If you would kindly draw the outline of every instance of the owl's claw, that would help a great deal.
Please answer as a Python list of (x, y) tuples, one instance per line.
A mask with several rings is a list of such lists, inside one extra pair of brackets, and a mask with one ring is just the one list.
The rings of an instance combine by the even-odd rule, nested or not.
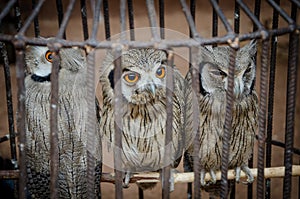
[(207, 185), (206, 184), (205, 179), (205, 175), (206, 171), (203, 169), (201, 169), (200, 174), (200, 184), (203, 186)]
[(210, 170), (211, 182), (213, 184), (215, 184), (217, 180), (216, 179), (216, 175), (214, 170), (212, 169)]
[(129, 172), (125, 172), (125, 176), (123, 186), (123, 188), (129, 188), (129, 184), (131, 176), (131, 173)]
[(254, 180), (253, 174), (252, 173), (248, 166), (243, 166), (239, 167), (236, 167), (235, 172), (235, 179), (238, 184), (240, 181), (240, 176), (242, 170), (247, 176), (247, 181), (245, 182), (241, 182), (244, 184), (251, 184)]

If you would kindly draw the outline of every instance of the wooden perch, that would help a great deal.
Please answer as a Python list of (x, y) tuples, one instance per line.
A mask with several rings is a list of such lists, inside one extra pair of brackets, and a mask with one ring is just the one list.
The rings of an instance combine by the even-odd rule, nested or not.
[[(141, 173), (135, 174), (131, 177), (130, 182), (131, 183), (138, 183), (159, 182), (160, 178), (159, 173), (155, 172), (150, 172), (148, 173)], [(265, 168), (264, 171), (264, 177), (267, 178), (280, 178), (284, 177), (285, 171), (285, 167), (272, 167), (270, 168)], [(194, 180), (194, 173), (192, 172), (189, 172), (185, 173), (178, 173), (174, 174), (174, 179), (175, 183), (184, 183), (193, 182)], [(104, 182), (114, 183), (114, 173), (104, 173), (103, 172), (101, 181)], [(293, 165), (292, 170), (292, 176), (300, 176), (300, 165)], [(228, 179), (235, 179), (235, 171), (233, 170), (228, 170)], [(255, 169), (250, 169), (255, 179), (257, 177), (258, 169), (254, 168)], [(240, 180), (244, 179), (246, 181), (247, 176), (246, 175), (242, 170)], [(216, 174), (217, 180), (221, 180), (221, 173), (219, 170)], [(210, 175), (206, 173), (205, 178), (206, 182), (210, 180)]]

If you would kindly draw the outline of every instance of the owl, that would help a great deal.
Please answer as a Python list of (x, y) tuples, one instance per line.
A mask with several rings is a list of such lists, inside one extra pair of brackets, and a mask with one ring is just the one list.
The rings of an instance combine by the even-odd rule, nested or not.
[[(86, 74), (86, 59), (84, 53), (81, 49), (66, 48), (62, 48), (59, 53), (60, 59), (59, 80), (58, 116), (58, 142), (59, 158), (58, 181), (58, 190), (59, 198), (87, 198), (87, 153), (86, 146), (88, 129), (86, 128), (87, 116), (87, 102), (86, 97), (87, 93)], [(25, 53), (26, 71), (25, 79), (26, 97), (25, 101), (26, 119), (26, 162), (28, 178), (28, 188), (32, 198), (50, 198), (50, 110), (51, 88), (51, 73), (53, 54), (47, 47), (39, 46), (28, 46)], [(99, 195), (100, 186), (101, 164), (101, 137), (99, 131), (99, 126), (97, 123), (97, 132), (94, 136), (95, 143), (95, 150), (90, 152), (95, 159), (95, 194)], [(95, 113), (95, 120), (99, 122), (99, 118)]]
[[(224, 127), (226, 107), (226, 94), (228, 86), (229, 59), (230, 47), (221, 46), (213, 48), (209, 46), (199, 48), (199, 54), (197, 66), (197, 72), (199, 72), (200, 88), (200, 92), (197, 97), (199, 105), (199, 122), (198, 126), (200, 134), (200, 151), (194, 151), (194, 147), (192, 144), (184, 155), (185, 166), (189, 168), (188, 170), (193, 168), (193, 156), (199, 155), (200, 161), (200, 183), (205, 188), (210, 187), (207, 185), (216, 183), (216, 177), (215, 172), (221, 170), (222, 142), (224, 131)], [(241, 48), (237, 51), (234, 76), (234, 97), (233, 108), (232, 129), (230, 133), (229, 165), (229, 169), (235, 169), (236, 173), (236, 182), (240, 182), (240, 172), (243, 171), (247, 174), (247, 182), (252, 183), (254, 179), (252, 174), (249, 169), (248, 165), (248, 161), (252, 155), (254, 143), (255, 134), (258, 122), (258, 98), (254, 88), (255, 80), (256, 67), (254, 59), (256, 52), (256, 41), (251, 41), (250, 43)], [(211, 175), (211, 181), (207, 184), (204, 179), (206, 171)], [(191, 88), (191, 72), (185, 76)], [(191, 110), (184, 110), (188, 112), (193, 111), (192, 107)]]
[[(182, 130), (183, 121), (182, 117), (183, 101), (183, 78), (179, 71), (167, 65), (167, 55), (166, 51), (147, 48), (145, 49), (132, 49), (122, 52), (122, 74), (120, 80), (116, 83), (121, 84), (122, 91), (116, 91), (114, 88), (113, 75), (114, 71), (113, 56), (109, 51), (104, 61), (100, 77), (100, 82), (102, 86), (103, 106), (101, 116), (100, 128), (103, 134), (102, 140), (109, 146), (115, 146), (114, 135), (114, 92), (122, 92), (122, 147), (121, 151), (122, 161), (122, 170), (125, 174), (124, 188), (128, 186), (130, 174), (136, 172), (158, 171), (169, 164), (173, 168), (177, 167), (180, 161), (185, 145)], [(173, 114), (172, 129), (166, 129), (166, 121), (167, 117), (166, 108), (166, 76), (173, 71), (174, 76), (173, 107)], [(172, 141), (168, 145), (171, 151), (170, 156), (171, 161), (166, 163), (164, 155), (166, 130), (172, 130)], [(145, 189), (155, 186), (148, 184), (139, 184), (140, 188)], [(111, 147), (107, 149), (111, 152)]]

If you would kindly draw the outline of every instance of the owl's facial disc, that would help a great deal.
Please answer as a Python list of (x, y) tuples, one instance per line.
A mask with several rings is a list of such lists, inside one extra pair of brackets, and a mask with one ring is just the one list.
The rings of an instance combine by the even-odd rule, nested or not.
[(36, 81), (37, 82), (41, 82), (50, 81), (50, 79), (52, 68), (52, 62), (53, 54), (52, 52), (48, 50), (45, 54), (45, 56), (43, 60), (39, 63), (38, 68), (36, 68), (31, 76), (32, 80)]

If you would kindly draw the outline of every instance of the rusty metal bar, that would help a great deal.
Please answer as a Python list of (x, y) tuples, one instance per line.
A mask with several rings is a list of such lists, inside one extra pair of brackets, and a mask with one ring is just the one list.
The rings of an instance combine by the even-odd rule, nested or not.
[[(96, 130), (96, 118), (95, 95), (96, 97), (95, 90), (95, 56), (95, 52), (94, 50), (90, 52), (89, 53), (87, 57), (87, 73), (86, 77), (87, 91), (87, 98), (86, 96), (87, 104), (87, 118), (86, 129), (88, 129), (87, 134), (86, 153), (87, 151), (87, 188), (88, 198), (96, 198), (95, 191), (95, 167), (96, 163), (95, 154), (91, 153), (93, 152), (95, 148), (95, 144), (97, 145), (100, 143), (95, 143), (96, 138), (95, 140), (94, 136), (97, 135)], [(98, 197), (100, 197), (99, 194)]]
[[(194, 23), (196, 23), (195, 18), (196, 3), (195, 0), (191, 0), (190, 3), (190, 12)], [(189, 70), (192, 71), (193, 64), (193, 57), (195, 57), (197, 53), (198, 52), (194, 52), (194, 55), (191, 48), (189, 48)], [(195, 187), (200, 187), (200, 174), (199, 165), (195, 167), (198, 169), (196, 172), (194, 168), (195, 176)], [(192, 183), (188, 183), (187, 188), (187, 198), (190, 199), (192, 198), (193, 194)], [(194, 189), (199, 193), (195, 194), (197, 195), (197, 198), (200, 194), (201, 196), (200, 189)], [(189, 29), (189, 33), (190, 39), (193, 35), (190, 27)], [(186, 113), (184, 110), (184, 120), (186, 120)], [(198, 156), (198, 160), (196, 157), (197, 160), (196, 163), (199, 164), (199, 158)], [(192, 85), (194, 80), (192, 75)], [(187, 165), (188, 168), (192, 166), (191, 165)], [(196, 131), (195, 136), (197, 133)], [(186, 121), (183, 122), (186, 123)], [(187, 134), (183, 135), (186, 136), (186, 135)], [(199, 142), (198, 145), (200, 144)], [(197, 142), (196, 140), (195, 142)], [(196, 149), (195, 150), (196, 152)]]
[[(275, 140), (273, 140), (271, 141), (272, 145), (280, 147), (285, 148), (285, 143)], [(300, 156), (300, 149), (298, 148), (293, 148), (292, 151), (293, 149), (293, 153), (299, 156)]]
[(60, 60), (59, 53), (58, 49), (49, 49), (54, 52), (53, 53), (53, 59), (51, 75), (51, 88), (50, 110), (50, 155), (51, 153), (50, 160), (50, 199), (54, 199), (58, 198), (58, 183), (59, 161), (59, 157), (58, 138), (58, 111), (59, 89), (59, 70)]
[(222, 137), (222, 150), (221, 173), (222, 171), (221, 177), (222, 175), (221, 182), (221, 192), (220, 197), (226, 199), (228, 194), (228, 182), (227, 178), (228, 166), (229, 156), (230, 142), (230, 138), (232, 127), (232, 121), (234, 97), (233, 95), (234, 89), (234, 77), (235, 67), (236, 49), (230, 48), (229, 61), (228, 83), (228, 86), (226, 94), (226, 109), (224, 127), (224, 134)]
[(22, 25), (21, 15), (20, 10), (19, 1), (17, 0), (15, 3), (14, 9), (14, 13), (16, 18), (16, 22), (17, 21), (15, 25), (17, 31), (19, 31), (21, 29)]
[(125, 41), (127, 40), (126, 37), (126, 0), (121, 0), (120, 5), (120, 32), (121, 30), (120, 37), (121, 41)]
[[(195, 138), (193, 142), (194, 148), (193, 161), (194, 179), (194, 198), (197, 199), (201, 199), (201, 191), (200, 186), (201, 188), (200, 177), (200, 159), (199, 155), (200, 149), (200, 133), (199, 124), (195, 122), (195, 126), (193, 123), (193, 132), (195, 136)], [(192, 62), (191, 66), (192, 66), (191, 70), (192, 74), (192, 88), (195, 93), (200, 93), (200, 83), (201, 85), (200, 76), (200, 70), (197, 59), (199, 51), (199, 49), (195, 47), (194, 46), (191, 50)], [(199, 121), (199, 112), (195, 111), (193, 111), (193, 121)], [(199, 105), (197, 104), (199, 103), (194, 103), (194, 99), (192, 105), (193, 106), (193, 110), (197, 110), (198, 106), (197, 109), (194, 107)], [(192, 187), (190, 187), (190, 194), (189, 198), (192, 198)], [(200, 118), (200, 120), (202, 119), (204, 118)]]
[(110, 30), (109, 15), (109, 7), (108, 0), (103, 0), (103, 4), (104, 20), (105, 32), (105, 36), (106, 40), (110, 40)]
[(10, 0), (12, 1), (8, 1), (8, 2), (0, 14), (0, 24), (1, 24), (4, 17), (9, 13), (11, 9), (15, 4), (15, 2), (18, 0)]
[(165, 8), (164, 4), (165, 6), (164, 0), (159, 0), (159, 14), (160, 30), (160, 37), (163, 39), (165, 39), (165, 16), (164, 18), (165, 14)]
[(289, 16), (279, 5), (272, 0), (267, 0), (267, 1), (273, 8), (277, 10), (284, 20), (288, 22), (290, 25), (295, 23), (295, 21), (290, 17)]
[[(260, 18), (261, 3), (261, 0), (255, 0), (254, 10), (254, 14), (256, 17), (258, 21)], [(253, 31), (257, 31), (258, 27), (254, 24), (253, 29)], [(252, 196), (251, 197), (252, 199)]]
[(269, 40), (263, 40), (262, 43), (261, 67), (260, 88), (260, 92), (259, 117), (258, 115), (259, 121), (258, 142), (258, 156), (257, 163), (258, 167), (257, 188), (257, 198), (263, 198), (264, 196), (264, 186), (265, 184), (264, 179), (264, 175), (265, 147), (265, 143), (266, 117), (267, 101), (268, 79), (268, 60)]
[[(38, 37), (40, 34), (39, 25), (38, 14), (34, 19), (34, 27), (35, 37)], [(33, 10), (36, 4), (35, 0), (32, 0), (32, 8)]]
[(66, 37), (65, 33), (66, 29), (68, 23), (73, 10), (74, 6), (76, 2), (76, 0), (71, 0), (68, 6), (64, 16), (61, 22), (59, 30), (56, 36), (58, 38), (63, 39), (61, 38), (66, 38)]
[[(64, 15), (63, 8), (62, 0), (56, 0), (56, 7), (57, 9), (58, 23), (60, 29), (61, 25)], [(63, 36), (63, 38), (66, 39), (66, 35), (64, 31)]]
[[(283, 190), (283, 198), (291, 198), (292, 181), (291, 176), (292, 171), (293, 155), (294, 133), (295, 117), (295, 113), (297, 85), (297, 69), (298, 65), (299, 47), (299, 31), (295, 31), (289, 35), (289, 43), (288, 66), (287, 84), (286, 105), (286, 120), (285, 125), (286, 123), (285, 131), (286, 129), (285, 138), (285, 149), (284, 158), (285, 172)], [(291, 13), (291, 15), (295, 21), (296, 20), (297, 14), (297, 7), (293, 6)]]
[(170, 164), (172, 160), (171, 156), (171, 152), (173, 129), (173, 111), (174, 79), (173, 69), (174, 57), (174, 53), (172, 50), (168, 50), (167, 64), (168, 68), (167, 67), (166, 86), (166, 111), (167, 115), (166, 126), (165, 144), (164, 157), (164, 166), (165, 166), (162, 171), (163, 176), (162, 189), (162, 199), (166, 199), (170, 198), (170, 180), (169, 180), (171, 175)]
[(228, 33), (233, 33), (232, 27), (231, 26), (224, 14), (220, 7), (219, 6), (217, 0), (210, 0), (211, 4), (219, 17), (221, 20), (225, 28)]
[(293, 4), (299, 8), (300, 8), (300, 2), (297, 0), (290, 0)]
[(160, 40), (160, 37), (157, 31), (157, 28), (158, 26), (156, 22), (156, 12), (154, 6), (154, 1), (152, 0), (146, 0), (146, 3), (148, 12), (148, 16), (151, 29), (152, 36), (154, 40), (155, 42), (156, 40), (156, 42)]
[(38, 14), (42, 6), (45, 1), (46, 0), (40, 0), (30, 15), (27, 19), (24, 24), (20, 30), (18, 34), (20, 35), (24, 35), (24, 34), (29, 27), (31, 23)]
[(7, 50), (5, 43), (1, 42), (0, 43), (1, 55), (3, 59), (4, 65), (5, 84), (6, 88), (6, 97), (7, 107), (8, 119), (9, 133), (10, 147), (11, 157), (11, 161), (14, 166), (14, 170), (18, 168), (17, 158), (16, 141), (16, 139), (15, 141), (16, 135), (14, 125), (14, 112), (13, 107), (12, 94), (11, 79), (10, 68), (8, 59)]
[(193, 17), (189, 9), (188, 8), (188, 7), (185, 0), (180, 0), (181, 5), (187, 21), (192, 35), (192, 38), (197, 39), (195, 38), (200, 38), (200, 37), (197, 31)]
[[(266, 149), (266, 167), (271, 167), (272, 150), (272, 146), (271, 139), (272, 141), (273, 123), (274, 99), (275, 81), (276, 64), (277, 44), (277, 37), (272, 35), (271, 40), (271, 46), (270, 67), (269, 82), (268, 97), (269, 95), (268, 101), (267, 128)], [(273, 16), (272, 29), (277, 29), (278, 27), (278, 21), (279, 15), (277, 10), (273, 8)], [(270, 198), (271, 190), (271, 179), (266, 179), (265, 185), (266, 187), (265, 198), (268, 199)], [(277, 4), (281, 1), (277, 0)]]
[(133, 41), (135, 40), (134, 27), (134, 16), (133, 5), (132, 0), (127, 0), (128, 10), (129, 23), (130, 35), (130, 40), (134, 40)]
[(96, 3), (94, 10), (93, 23), (92, 27), (92, 31), (90, 39), (92, 40), (96, 40), (98, 31), (99, 24), (100, 18), (100, 10), (102, 2), (102, 0), (97, 0)]
[[(215, 9), (212, 9), (213, 13), (212, 14), (212, 36), (214, 37), (218, 36), (218, 17), (217, 13)], [(217, 0), (216, 2), (218, 5), (219, 1)], [(213, 47), (214, 47), (218, 44), (214, 44)]]
[(114, 83), (115, 87), (114, 92), (114, 105), (115, 109), (114, 116), (114, 127), (115, 133), (114, 137), (115, 141), (114, 152), (114, 163), (115, 179), (116, 177), (115, 184), (115, 198), (118, 199), (122, 199), (123, 197), (122, 182), (123, 184), (122, 157), (122, 134), (123, 136), (122, 117), (123, 113), (122, 112), (122, 93), (121, 91), (122, 87), (120, 82), (119, 82), (122, 74), (122, 70), (121, 66), (122, 62), (122, 50), (121, 46), (117, 46), (117, 47), (113, 49), (114, 61)]
[(27, 181), (26, 164), (26, 140), (25, 119), (26, 115), (25, 110), (25, 101), (26, 93), (24, 79), (25, 78), (24, 71), (25, 62), (24, 57), (25, 44), (18, 40), (14, 43), (16, 50), (16, 74), (18, 90), (18, 106), (17, 123), (19, 148), (19, 164), (20, 168), (19, 181), (19, 198), (24, 199), (26, 198), (27, 187), (26, 185)]
[(258, 18), (252, 13), (247, 5), (241, 0), (237, 0), (238, 3), (247, 16), (253, 21), (256, 27), (258, 27), (259, 30), (265, 30), (265, 26), (264, 28), (263, 24), (261, 24)]
[(87, 40), (89, 36), (88, 30), (87, 15), (86, 0), (80, 0), (80, 4), (81, 10), (80, 8), (81, 14), (82, 24), (83, 28), (83, 32), (84, 40)]
[(240, 8), (237, 2), (235, 0), (235, 4), (234, 17), (234, 32), (237, 34), (241, 33), (240, 32), (239, 28), (240, 30)]

